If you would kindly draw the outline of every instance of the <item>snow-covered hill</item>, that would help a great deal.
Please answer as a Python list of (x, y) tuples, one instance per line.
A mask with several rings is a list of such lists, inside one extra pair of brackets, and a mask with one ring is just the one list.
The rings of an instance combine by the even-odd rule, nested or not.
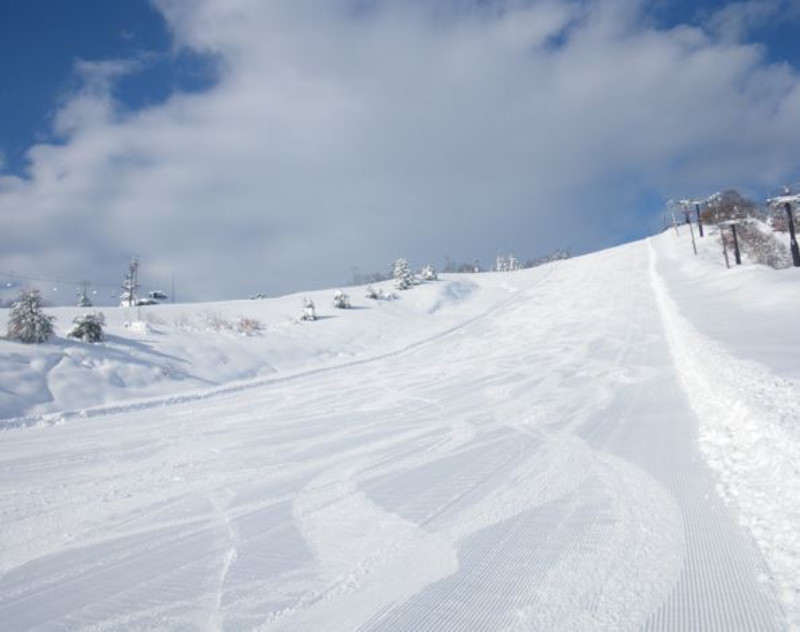
[[(262, 301), (149, 308), (150, 331), (138, 335), (121, 324), (136, 315), (108, 309), (110, 342), (94, 347), (69, 341), (33, 348), (0, 340), (3, 407), (8, 430), (0, 435), (0, 618), (11, 630), (39, 627), (254, 629), (529, 629), (768, 630), (800, 625), (798, 480), (800, 393), (796, 363), (800, 334), (794, 324), (800, 274), (747, 266), (727, 271), (713, 233), (699, 242), (700, 256), (693, 256), (688, 234), (670, 234), (524, 272), (454, 276), (415, 288), (394, 302), (367, 302), (361, 289), (351, 290), (357, 309), (345, 312), (329, 307), (333, 291), (312, 294), (323, 320), (300, 324), (301, 296)], [(265, 328), (247, 337), (218, 325), (242, 317), (258, 319)], [(56, 310), (62, 331), (77, 310)]]
[[(237, 382), (236, 389), (271, 379), (394, 352), (436, 336), (484, 313), (532, 280), (527, 278), (499, 278), (495, 275), (444, 275), (444, 279), (419, 285), (411, 291), (395, 293), (397, 300), (372, 300), (365, 298), (365, 287), (348, 288), (352, 306), (348, 311), (333, 308), (334, 289), (269, 299), (219, 303), (163, 305), (134, 308), (50, 308), (47, 313), (56, 316), (57, 337), (48, 345), (27, 345), (0, 339), (0, 427), (3, 419), (25, 417), (4, 425), (58, 422), (63, 411), (83, 412), (88, 408), (146, 398), (172, 398), (178, 394), (209, 395)], [(107, 342), (91, 345), (65, 337), (73, 319), (88, 310), (105, 314)], [(309, 323), (299, 320), (305, 295), (314, 300), (319, 321)], [(8, 310), (0, 308), (0, 331), (5, 332)], [(384, 284), (384, 288), (386, 296), (392, 293), (391, 284)]]

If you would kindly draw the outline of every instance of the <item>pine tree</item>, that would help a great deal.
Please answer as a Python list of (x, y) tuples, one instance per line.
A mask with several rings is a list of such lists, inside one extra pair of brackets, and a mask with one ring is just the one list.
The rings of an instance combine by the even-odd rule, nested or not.
[(341, 309), (347, 309), (351, 307), (350, 302), (349, 296), (341, 290), (337, 290), (334, 296), (334, 307)]
[(421, 276), (423, 280), (430, 281), (437, 280), (438, 276), (434, 268), (430, 265), (426, 265), (421, 272)]
[(73, 324), (67, 334), (68, 337), (83, 340), (84, 342), (93, 343), (101, 342), (104, 338), (103, 331), (103, 327), (105, 324), (105, 316), (101, 313), (88, 313), (77, 317), (73, 320)]
[(407, 259), (401, 258), (396, 260), (393, 272), (395, 287), (400, 290), (407, 290), (413, 285), (413, 276), (410, 270)]
[(23, 290), (19, 298), (12, 306), (8, 320), (7, 335), (9, 339), (25, 343), (45, 343), (54, 335), (53, 325), (54, 317), (43, 313), (41, 296), (37, 290)]
[(303, 302), (304, 306), (303, 313), (301, 317), (302, 320), (313, 321), (317, 319), (315, 310), (315, 306), (311, 298), (306, 297)]

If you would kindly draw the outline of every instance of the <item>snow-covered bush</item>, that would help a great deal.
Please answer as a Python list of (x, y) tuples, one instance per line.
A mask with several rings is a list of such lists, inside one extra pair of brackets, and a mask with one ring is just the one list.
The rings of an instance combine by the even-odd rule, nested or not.
[(367, 298), (374, 300), (378, 300), (393, 301), (399, 298), (397, 294), (393, 292), (385, 292), (382, 288), (374, 289), (371, 285), (367, 289), (366, 294)]
[(221, 313), (215, 312), (207, 312), (202, 315), (208, 328), (216, 332), (219, 332), (232, 329), (232, 325)]
[(422, 268), (421, 275), (422, 279), (426, 281), (430, 281), (437, 280), (438, 276), (434, 269), (431, 265), (427, 265)]
[(334, 296), (334, 307), (341, 309), (347, 309), (351, 307), (350, 302), (349, 296), (341, 290), (337, 290)]
[(738, 226), (737, 230), (742, 249), (750, 258), (753, 262), (776, 269), (782, 269), (791, 267), (792, 263), (790, 252), (787, 246), (776, 239), (771, 229), (767, 224), (756, 219), (742, 221)]
[(313, 302), (310, 298), (306, 297), (303, 302), (303, 313), (300, 320), (313, 321), (317, 319), (315, 310), (315, 306)]
[(148, 335), (152, 333), (152, 330), (150, 326), (146, 321), (142, 320), (137, 320), (135, 321), (126, 321), (123, 323), (123, 327), (127, 328), (133, 333), (144, 335)]
[(402, 258), (396, 260), (393, 272), (395, 287), (400, 290), (408, 290), (414, 283), (414, 279), (407, 260)]
[(67, 337), (79, 339), (88, 343), (95, 343), (100, 342), (104, 339), (103, 329), (105, 322), (105, 316), (101, 313), (87, 313), (75, 318), (71, 327), (67, 333)]
[[(246, 335), (253, 335), (265, 328), (260, 321), (254, 318), (240, 316), (234, 319), (230, 319), (217, 312), (206, 312), (203, 316), (207, 328), (219, 333), (228, 332), (236, 333)], [(190, 329), (188, 321), (184, 316), (182, 321), (176, 320), (175, 325), (177, 328)]]
[(25, 343), (45, 343), (54, 335), (53, 325), (54, 317), (44, 314), (42, 307), (42, 300), (38, 290), (23, 290), (18, 299), (12, 306), (9, 315), (7, 329), (7, 335), (9, 339)]
[(257, 333), (264, 328), (261, 322), (255, 318), (243, 317), (239, 317), (234, 324), (234, 328), (236, 332), (245, 335), (252, 335)]

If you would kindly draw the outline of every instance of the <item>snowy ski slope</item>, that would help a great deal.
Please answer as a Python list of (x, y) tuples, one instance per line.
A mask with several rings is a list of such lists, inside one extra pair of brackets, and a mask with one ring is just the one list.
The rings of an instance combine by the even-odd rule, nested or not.
[[(285, 324), (285, 314), (299, 302), (266, 304), (260, 317), (283, 327), (243, 343), (257, 346), (270, 370), (262, 372), (234, 338), (209, 341), (167, 328), (137, 344), (189, 361), (196, 349), (201, 373), (214, 375), (208, 345), (254, 379), (203, 391), (161, 380), (155, 401), (122, 401), (109, 386), (94, 403), (116, 406), (72, 415), (36, 395), (15, 399), (0, 437), (0, 617), (5, 629), (443, 630), (782, 630), (799, 625), (797, 513), (797, 369), (798, 334), (755, 326), (763, 312), (772, 324), (792, 322), (799, 279), (795, 271), (723, 270), (710, 238), (694, 260), (683, 237), (663, 236), (525, 272), (454, 277), (404, 293), (401, 300), (310, 324), (316, 331)], [(34, 354), (65, 353), (63, 347), (22, 351), (14, 344), (13, 354), (32, 353), (3, 374), (50, 383), (47, 362), (36, 374)], [(0, 340), (1, 362), (9, 363), (11, 344)], [(121, 330), (112, 350), (128, 344)], [(104, 350), (93, 350), (96, 366), (102, 365)]]

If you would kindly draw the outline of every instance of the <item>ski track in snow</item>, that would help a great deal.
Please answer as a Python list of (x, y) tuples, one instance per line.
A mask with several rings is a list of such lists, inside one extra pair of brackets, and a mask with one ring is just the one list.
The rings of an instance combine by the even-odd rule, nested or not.
[(716, 480), (696, 447), (696, 421), (668, 345), (672, 323), (662, 320), (652, 281), (648, 245), (641, 243), (560, 264), (481, 316), (398, 352), (287, 378), (231, 387), (224, 397), (200, 395), (97, 412), (94, 421), (4, 432), (0, 497), (0, 620), (10, 629), (59, 627), (103, 629), (428, 630), (779, 630), (787, 627), (766, 566), (750, 535), (717, 494)]

